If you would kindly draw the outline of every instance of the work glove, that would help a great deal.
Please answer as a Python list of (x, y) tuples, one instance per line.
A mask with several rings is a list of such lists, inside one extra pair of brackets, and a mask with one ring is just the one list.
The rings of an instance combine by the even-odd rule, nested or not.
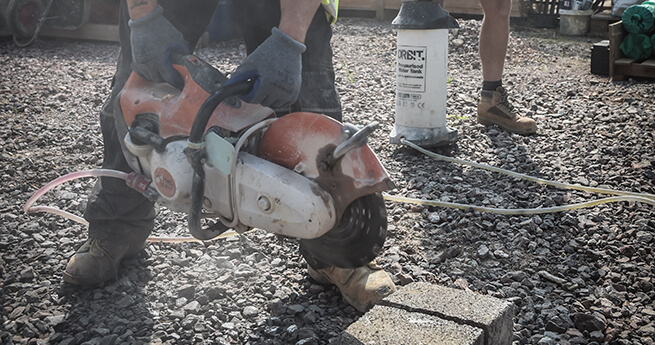
[(227, 85), (250, 79), (255, 79), (252, 91), (241, 98), (245, 101), (251, 103), (258, 103), (271, 108), (281, 108), (289, 106), (297, 100), (300, 91), (302, 66), (301, 55), (306, 49), (305, 45), (296, 41), (277, 28), (272, 28), (272, 35), (268, 38), (254, 51), (247, 57), (232, 75)]
[(131, 29), (130, 41), (132, 50), (132, 62), (131, 66), (132, 70), (142, 77), (154, 83), (166, 82), (180, 89), (183, 88), (183, 80), (181, 76), (172, 66), (170, 60), (171, 53), (178, 53), (184, 55), (190, 54), (188, 43), (184, 40), (183, 36), (163, 15), (163, 8), (159, 5), (155, 10), (143, 17), (136, 20), (130, 20), (128, 23)]

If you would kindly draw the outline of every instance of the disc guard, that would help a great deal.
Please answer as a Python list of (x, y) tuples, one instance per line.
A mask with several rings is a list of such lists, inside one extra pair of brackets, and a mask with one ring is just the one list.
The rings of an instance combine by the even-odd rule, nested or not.
[(306, 258), (311, 266), (318, 267), (325, 265), (343, 268), (354, 268), (364, 266), (374, 259), (380, 252), (386, 238), (387, 221), (384, 200), (380, 193), (374, 193), (359, 198), (352, 202), (345, 211), (340, 223), (334, 228), (322, 236), (314, 239), (306, 239), (300, 240), (301, 249), (311, 255)]

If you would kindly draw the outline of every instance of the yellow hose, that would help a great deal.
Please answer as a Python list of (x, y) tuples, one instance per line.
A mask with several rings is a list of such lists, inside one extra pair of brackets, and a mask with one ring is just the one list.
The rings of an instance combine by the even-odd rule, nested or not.
[(504, 174), (526, 180), (563, 189), (569, 189), (613, 195), (620, 195), (616, 197), (609, 197), (597, 200), (556, 207), (544, 208), (520, 209), (504, 209), (445, 202), (388, 195), (383, 195), (386, 200), (432, 206), (453, 208), (493, 213), (515, 215), (521, 215), (551, 213), (583, 208), (590, 207), (611, 202), (626, 201), (635, 201), (655, 205), (655, 195), (644, 193), (637, 193), (601, 188), (588, 187), (577, 185), (561, 183), (534, 177), (499, 168), (440, 155), (425, 149), (401, 137), (401, 143), (429, 156), (439, 160), (466, 165)]
[(517, 209), (508, 209), (494, 208), (471, 205), (436, 201), (387, 195), (385, 193), (384, 197), (386, 200), (424, 205), (428, 206), (443, 207), (492, 213), (511, 215), (522, 215), (539, 214), (559, 212), (589, 207), (612, 202), (625, 201), (637, 201), (655, 205), (655, 200), (641, 197), (629, 196), (623, 196), (609, 197), (597, 200), (561, 206), (545, 208)]
[[(224, 238), (232, 237), (240, 234), (233, 230), (229, 230), (216, 237), (209, 240), (202, 241), (197, 239), (193, 237), (183, 237), (161, 236), (151, 236), (146, 239), (146, 241), (150, 242), (173, 243), (177, 243), (196, 242), (200, 243), (212, 241)], [(256, 229), (254, 229), (247, 231), (249, 232)]]
[[(561, 183), (534, 177), (499, 168), (436, 154), (402, 138), (401, 143), (438, 160), (461, 164), (499, 173), (530, 181), (563, 189), (569, 189), (613, 195), (618, 195), (597, 200), (556, 207), (524, 209), (508, 209), (494, 208), (463, 204), (396, 196), (384, 194), (385, 200), (431, 206), (452, 208), (510, 215), (522, 215), (552, 213), (589, 207), (612, 202), (625, 201), (635, 201), (655, 205), (655, 194), (637, 193), (601, 188), (588, 187), (577, 185)], [(69, 174), (52, 181), (35, 193), (24, 206), (25, 213), (48, 212), (59, 215), (88, 226), (87, 222), (82, 218), (56, 208), (44, 206), (32, 206), (36, 201), (49, 190), (64, 182), (82, 177), (97, 176), (107, 176), (125, 179), (126, 174), (122, 172), (104, 169), (93, 169), (95, 170), (83, 171)], [(153, 242), (173, 243), (194, 242), (204, 242), (191, 237), (150, 236), (146, 241)], [(236, 236), (237, 232), (230, 230), (216, 237), (218, 239)]]

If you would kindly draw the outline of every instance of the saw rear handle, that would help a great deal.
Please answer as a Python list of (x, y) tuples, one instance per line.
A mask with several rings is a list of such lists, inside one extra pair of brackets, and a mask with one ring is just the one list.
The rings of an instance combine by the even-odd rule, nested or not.
[[(199, 240), (209, 240), (229, 229), (218, 221), (214, 227), (203, 229), (201, 223), (204, 196), (205, 180), (204, 166), (207, 156), (204, 148), (203, 139), (207, 125), (216, 108), (224, 101), (230, 97), (245, 95), (252, 90), (255, 80), (250, 79), (221, 87), (206, 99), (200, 107), (191, 127), (190, 133), (184, 153), (193, 171), (190, 203), (190, 208), (188, 214), (188, 220), (190, 233)], [(128, 131), (132, 142), (142, 145), (147, 145), (158, 152), (164, 152), (171, 138), (166, 139), (157, 134), (155, 126), (151, 121), (143, 121), (134, 124)], [(181, 62), (185, 57), (173, 55), (172, 60)], [(152, 200), (152, 194), (147, 197)]]
[(194, 172), (192, 183), (191, 196), (191, 203), (188, 215), (188, 224), (190, 233), (196, 238), (200, 240), (208, 240), (216, 237), (229, 229), (221, 221), (217, 221), (214, 227), (208, 228), (202, 228), (201, 219), (203, 205), (205, 185), (205, 176), (204, 167), (207, 157), (202, 142), (204, 131), (208, 123), (211, 116), (218, 105), (229, 97), (233, 96), (244, 95), (250, 92), (254, 85), (254, 80), (248, 80), (222, 87), (219, 91), (209, 96), (201, 106), (193, 123), (188, 141), (188, 146), (184, 152)]
[(254, 85), (255, 81), (254, 79), (249, 79), (247, 80), (228, 85), (224, 85), (219, 91), (209, 96), (201, 106), (195, 119), (192, 126), (189, 138), (189, 142), (190, 146), (200, 144), (206, 127), (214, 111), (219, 104), (229, 97), (234, 96), (246, 95), (251, 91)]

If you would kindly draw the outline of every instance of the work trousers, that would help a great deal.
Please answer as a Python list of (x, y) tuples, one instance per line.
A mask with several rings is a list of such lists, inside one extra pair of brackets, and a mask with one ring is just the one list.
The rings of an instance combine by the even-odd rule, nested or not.
[[(123, 180), (104, 177), (98, 181), (90, 197), (84, 216), (89, 223), (89, 237), (101, 239), (114, 239), (119, 238), (131, 241), (143, 241), (148, 237), (154, 226), (155, 210), (153, 204), (139, 193), (126, 186)], [(309, 28), (305, 42), (307, 49), (302, 56), (302, 82), (299, 99), (289, 107), (284, 109), (274, 109), (278, 116), (291, 112), (302, 111), (322, 113), (341, 121), (341, 107), (334, 83), (334, 73), (330, 43), (332, 32), (323, 10), (319, 8)], [(129, 15), (124, 1), (121, 1), (119, 18), (120, 50), (116, 72), (112, 82), (111, 94), (101, 110), (100, 121), (104, 147), (103, 168), (130, 172), (131, 169), (124, 157), (114, 121), (114, 108), (119, 94), (132, 71), (130, 67), (132, 58), (130, 40)], [(279, 24), (280, 12), (279, 0), (239, 0), (234, 2), (235, 17), (246, 44), (248, 54), (255, 50), (271, 33), (271, 29)], [(159, 0), (166, 18), (181, 32), (191, 48), (195, 47), (200, 37), (205, 31), (215, 11), (217, 1), (205, 0), (182, 1), (170, 0)], [(322, 266), (313, 260), (315, 266)], [(304, 255), (309, 255), (301, 249)]]

